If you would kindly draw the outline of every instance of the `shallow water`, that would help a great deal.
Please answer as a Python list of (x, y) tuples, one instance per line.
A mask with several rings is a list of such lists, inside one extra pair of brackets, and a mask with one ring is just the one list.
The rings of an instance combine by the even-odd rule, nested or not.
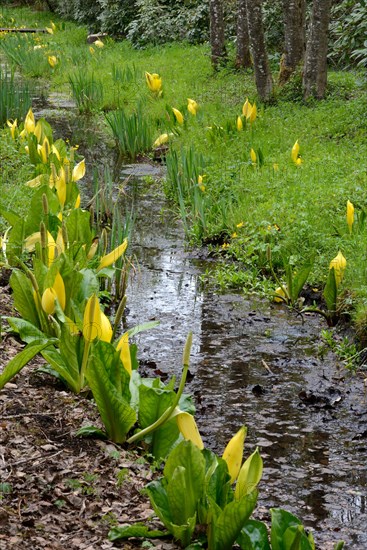
[(233, 433), (244, 423), (249, 429), (246, 445), (247, 455), (259, 445), (265, 466), (263, 480), (260, 489), (260, 518), (271, 507), (284, 507), (300, 516), (306, 525), (314, 528), (316, 540), (322, 548), (328, 548), (328, 542), (343, 538), (353, 548), (367, 548), (366, 483), (367, 479), (366, 456), (366, 398), (359, 380), (350, 379), (342, 365), (330, 354), (322, 360), (318, 355), (320, 329), (325, 328), (321, 321), (310, 316), (304, 321), (280, 306), (257, 300), (246, 299), (240, 294), (218, 294), (204, 288), (199, 278), (208, 264), (184, 249), (182, 226), (163, 205), (162, 198), (155, 188), (136, 180), (128, 188), (128, 193), (139, 209), (131, 248), (136, 256), (137, 274), (130, 283), (128, 291), (128, 327), (154, 318), (160, 321), (160, 327), (138, 336), (139, 352), (145, 374), (180, 375), (181, 355), (187, 333), (191, 330), (194, 335), (190, 371), (192, 378), (186, 390), (194, 395), (197, 408), (197, 422), (206, 445), (220, 453)]
[[(318, 353), (320, 330), (325, 327), (319, 319), (309, 316), (304, 321), (281, 306), (235, 294), (219, 294), (203, 286), (200, 277), (211, 261), (185, 249), (182, 225), (168, 209), (158, 185), (145, 183), (142, 179), (132, 177), (126, 189), (128, 203), (134, 207), (137, 216), (131, 246), (134, 256), (135, 273), (128, 286), (127, 327), (151, 320), (160, 320), (160, 326), (137, 337), (143, 375), (180, 376), (183, 346), (188, 332), (192, 331), (194, 335), (187, 392), (193, 394), (197, 410), (196, 419), (206, 445), (220, 454), (231, 435), (244, 423), (248, 426), (246, 457), (258, 445), (265, 463), (257, 514), (260, 519), (267, 519), (267, 509), (280, 506), (298, 515), (314, 531), (317, 546), (325, 550), (332, 548), (331, 543), (344, 538), (347, 548), (367, 549), (367, 519), (366, 502), (367, 400), (360, 378), (352, 378), (330, 353), (322, 359)], [(83, 136), (85, 128), (76, 135), (75, 118), (68, 105), (62, 120), (63, 106), (57, 113), (61, 137)], [(99, 138), (94, 135), (94, 145), (84, 150), (88, 166), (110, 162), (112, 155), (106, 148), (99, 149)], [(117, 184), (130, 175), (159, 177), (160, 169), (140, 165), (125, 167)], [(54, 122), (47, 111), (47, 118), (54, 128)]]

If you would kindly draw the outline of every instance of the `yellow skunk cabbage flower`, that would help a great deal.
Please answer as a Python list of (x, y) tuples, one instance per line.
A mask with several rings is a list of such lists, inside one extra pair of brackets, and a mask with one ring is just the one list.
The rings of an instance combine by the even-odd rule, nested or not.
[(273, 301), (277, 303), (282, 303), (287, 302), (287, 297), (283, 287), (278, 287), (275, 291)]
[(95, 238), (92, 243), (87, 255), (87, 259), (92, 260), (95, 255), (98, 248), (98, 238)]
[(57, 273), (53, 284), (52, 289), (56, 294), (59, 303), (61, 308), (64, 312), (65, 309), (66, 303), (66, 295), (64, 282), (60, 273)]
[(337, 288), (338, 287), (343, 278), (345, 270), (347, 264), (346, 260), (341, 251), (339, 251), (337, 255), (334, 259), (332, 259), (330, 263), (329, 268), (330, 269), (334, 268), (335, 278)]
[(48, 62), (52, 69), (53, 68), (57, 65), (58, 62), (57, 57), (52, 55), (53, 56), (48, 56)]
[(91, 46), (90, 45), (89, 50), (92, 56), (93, 55), (95, 54), (95, 49)]
[(252, 147), (250, 151), (250, 155), (251, 161), (255, 164), (257, 161), (257, 156), (255, 151)]
[(100, 49), (104, 47), (104, 43), (99, 39), (97, 39), (94, 43), (94, 44), (97, 48), (101, 48)]
[(41, 302), (43, 310), (49, 315), (53, 314), (55, 310), (55, 301), (57, 298), (56, 291), (52, 288), (46, 288), (44, 292), (43, 293)]
[(35, 120), (33, 112), (31, 108), (30, 108), (26, 116), (24, 123), (24, 127), (27, 133), (33, 133), (35, 129)]
[(257, 108), (255, 102), (252, 107), (251, 112), (249, 118), (251, 124), (256, 120), (257, 116)]
[(56, 26), (54, 22), (52, 21), (51, 20), (50, 25), (51, 27), (54, 32), (56, 31)]
[(163, 133), (157, 138), (153, 144), (153, 147), (156, 148), (168, 142), (169, 140), (169, 134), (167, 133)]
[(238, 116), (237, 119), (236, 126), (238, 131), (242, 131), (243, 129), (243, 124), (241, 116)]
[(182, 125), (184, 121), (184, 118), (181, 112), (177, 109), (173, 107), (172, 106), (172, 110), (177, 121), (180, 125)]
[(65, 204), (67, 191), (66, 183), (64, 178), (59, 176), (56, 180), (55, 185), (56, 190), (58, 199), (61, 206), (63, 208)]
[(249, 119), (251, 115), (252, 107), (251, 103), (247, 100), (249, 99), (247, 97), (246, 100), (242, 108), (242, 112), (244, 117), (246, 117), (246, 119)]
[(94, 293), (88, 300), (84, 311), (82, 332), (84, 337), (87, 342), (91, 342), (98, 337), (101, 337), (102, 332), (102, 328), (101, 313), (99, 302), (97, 297)]
[(48, 156), (51, 150), (49, 142), (47, 138), (48, 137), (45, 137), (42, 146), (38, 144), (37, 149), (39, 154), (42, 160), (43, 164), (47, 164)]
[[(57, 236), (56, 241), (57, 250), (58, 256), (65, 251), (65, 245), (62, 233), (62, 229), (63, 228), (59, 227)], [(60, 214), (62, 215), (61, 211), (58, 215), (59, 218)]]
[(34, 134), (36, 137), (39, 144), (41, 142), (42, 134), (42, 125), (40, 121), (38, 121), (35, 126), (34, 133)]
[(58, 150), (54, 144), (52, 144), (51, 149), (51, 151), (56, 157), (60, 162), (61, 159), (60, 154)]
[(16, 136), (17, 126), (17, 119), (15, 119), (12, 124), (9, 119), (8, 121), (7, 119), (7, 124), (10, 130), (10, 133), (13, 140), (14, 140)]
[(190, 113), (195, 116), (196, 116), (198, 109), (198, 105), (196, 101), (192, 99), (188, 98), (187, 99), (188, 103), (187, 108)]
[(179, 412), (176, 416), (177, 425), (184, 439), (191, 441), (195, 445), (201, 450), (205, 448), (200, 434), (194, 418), (192, 415), (186, 412)]
[(245, 440), (247, 433), (247, 426), (242, 426), (240, 430), (234, 435), (228, 443), (225, 449), (222, 457), (227, 463), (229, 473), (231, 477), (231, 484), (236, 480), (240, 470), (242, 462), (244, 445)]
[(156, 73), (150, 74), (149, 72), (145, 72), (146, 81), (149, 89), (153, 92), (158, 92), (161, 90), (162, 86), (162, 80), (158, 74)]
[(123, 242), (116, 248), (113, 251), (106, 255), (101, 258), (100, 263), (97, 269), (97, 272), (104, 268), (109, 266), (116, 262), (125, 251), (127, 247), (128, 243), (128, 241), (126, 237)]
[(298, 158), (299, 154), (300, 147), (298, 141), (298, 139), (294, 144), (292, 148), (291, 154), (291, 158), (294, 163), (297, 163)]
[(102, 341), (109, 342), (111, 341), (113, 331), (112, 330), (111, 324), (107, 316), (101, 311), (100, 313), (101, 319), (101, 334), (100, 338)]
[(132, 372), (132, 368), (130, 351), (128, 335), (128, 331), (121, 336), (116, 348), (120, 353), (120, 357), (122, 362), (125, 369), (129, 374), (131, 376)]
[(348, 199), (347, 203), (347, 207), (346, 214), (347, 224), (349, 228), (349, 232), (352, 233), (352, 228), (354, 221), (354, 205)]
[(198, 175), (198, 186), (202, 192), (205, 192), (206, 187), (205, 186), (203, 182), (203, 180), (205, 176), (206, 175)]
[(235, 499), (240, 500), (243, 496), (247, 495), (253, 491), (261, 480), (263, 468), (263, 462), (261, 457), (257, 448), (244, 463), (239, 473), (235, 490)]
[(80, 193), (79, 193), (76, 199), (74, 207), (76, 209), (80, 207), (81, 200)]
[(28, 181), (25, 185), (32, 188), (35, 188), (40, 186), (42, 181), (42, 174), (40, 174), (33, 179)]
[(85, 164), (85, 159), (84, 159), (76, 165), (74, 166), (72, 174), (72, 181), (75, 182), (83, 178), (85, 174), (86, 169)]
[[(48, 264), (51, 265), (54, 259), (57, 252), (58, 247), (51, 234), (47, 230), (47, 236), (48, 258)], [(34, 251), (36, 243), (41, 242), (41, 232), (36, 232), (27, 237), (24, 242), (24, 249), (30, 252)]]
[(45, 27), (45, 28), (47, 32), (48, 33), (52, 35), (54, 34), (54, 32), (52, 28), (50, 27)]

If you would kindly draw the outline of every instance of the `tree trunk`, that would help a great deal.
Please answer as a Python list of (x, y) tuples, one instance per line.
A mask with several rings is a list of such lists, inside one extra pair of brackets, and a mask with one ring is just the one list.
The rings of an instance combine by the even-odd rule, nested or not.
[(236, 57), (235, 64), (237, 68), (248, 68), (252, 66), (251, 59), (249, 48), (249, 37), (247, 16), (246, 5), (246, 0), (237, 0), (237, 40)]
[(224, 31), (224, 26), (223, 7), (222, 0), (210, 0), (210, 33), (211, 55), (211, 59), (214, 69), (218, 69), (219, 65), (225, 62), (227, 57), (226, 53)]
[(313, 4), (309, 35), (307, 43), (303, 79), (303, 86), (304, 100), (312, 96), (321, 99), (324, 97), (327, 83), (327, 59), (328, 37), (328, 30), (332, 0), (314, 0)]
[(262, 101), (268, 101), (272, 94), (273, 86), (273, 82), (267, 55), (265, 44), (264, 32), (262, 20), (262, 0), (246, 0), (246, 5), (249, 31), (250, 47), (254, 65), (255, 77), (257, 91)]
[(284, 85), (295, 71), (297, 67), (304, 59), (306, 39), (305, 34), (305, 0), (283, 0), (284, 26), (284, 53), (281, 61), (279, 79), (279, 84)]

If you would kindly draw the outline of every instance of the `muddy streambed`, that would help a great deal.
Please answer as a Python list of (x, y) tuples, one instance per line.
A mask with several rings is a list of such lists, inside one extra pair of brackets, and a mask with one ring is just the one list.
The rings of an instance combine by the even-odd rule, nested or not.
[[(168, 377), (180, 375), (182, 350), (188, 332), (192, 331), (194, 336), (187, 392), (194, 396), (197, 409), (196, 419), (206, 445), (220, 454), (233, 433), (244, 423), (248, 426), (246, 456), (258, 445), (264, 460), (264, 474), (260, 489), (258, 517), (266, 517), (266, 510), (273, 506), (281, 506), (298, 515), (306, 525), (314, 529), (317, 546), (325, 550), (332, 547), (331, 543), (344, 538), (347, 548), (367, 549), (367, 513), (366, 509), (367, 477), (367, 398), (361, 377), (352, 377), (332, 354), (319, 355), (320, 331), (326, 326), (317, 318), (307, 317), (304, 322), (281, 306), (235, 294), (219, 294), (201, 284), (200, 276), (210, 265), (210, 260), (201, 258), (198, 252), (185, 250), (183, 230), (180, 223), (168, 209), (158, 185), (145, 182), (141, 175), (159, 176), (159, 170), (148, 165), (124, 166), (115, 182), (118, 187), (127, 176), (133, 175), (126, 188), (126, 201), (134, 207), (136, 217), (131, 246), (136, 270), (128, 285), (127, 328), (149, 320), (160, 320), (160, 326), (137, 337), (142, 372), (146, 375)], [(60, 137), (69, 137), (75, 143), (75, 117), (70, 116), (70, 105), (59, 105), (58, 109), (68, 109), (52, 120), (52, 109), (41, 114), (54, 126), (61, 123)], [(107, 150), (96, 147), (102, 143), (93, 129), (94, 140), (85, 151), (88, 166), (95, 162), (106, 163), (112, 156)]]

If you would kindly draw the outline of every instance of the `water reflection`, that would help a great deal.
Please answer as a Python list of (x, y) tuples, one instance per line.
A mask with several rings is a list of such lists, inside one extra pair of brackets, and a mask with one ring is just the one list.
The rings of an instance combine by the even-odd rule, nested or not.
[[(299, 515), (306, 524), (316, 529), (318, 544), (343, 537), (348, 542), (358, 541), (361, 548), (367, 545), (367, 535), (360, 527), (366, 520), (365, 500), (366, 468), (359, 468), (357, 477), (351, 463), (350, 432), (353, 421), (348, 405), (338, 404), (338, 408), (328, 407), (328, 396), (333, 394), (334, 363), (332, 357), (328, 363), (316, 358), (320, 326), (318, 320), (310, 318), (305, 324), (281, 308), (262, 303), (246, 300), (240, 295), (218, 295), (202, 288), (197, 278), (202, 271), (200, 262), (192, 261), (182, 246), (182, 235), (168, 212), (162, 212), (162, 203), (152, 191), (137, 183), (131, 192), (140, 207), (133, 247), (139, 270), (129, 289), (129, 323), (133, 324), (152, 318), (161, 319), (160, 327), (139, 337), (141, 358), (153, 361), (161, 371), (180, 374), (182, 347), (189, 329), (194, 332), (191, 372), (195, 375), (188, 387), (197, 403), (197, 420), (206, 445), (221, 453), (230, 436), (243, 422), (249, 426), (249, 432), (246, 444), (247, 454), (258, 444), (264, 459), (265, 467), (259, 502), (260, 507), (283, 506)], [(313, 407), (299, 399), (300, 391), (310, 388), (327, 396), (322, 407)], [(360, 464), (363, 457), (357, 453), (352, 460)], [(334, 531), (341, 529), (337, 537)]]

